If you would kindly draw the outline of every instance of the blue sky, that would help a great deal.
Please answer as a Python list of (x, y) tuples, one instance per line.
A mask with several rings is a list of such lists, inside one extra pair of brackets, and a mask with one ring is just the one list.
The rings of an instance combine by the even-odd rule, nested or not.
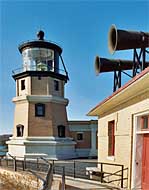
[[(36, 32), (41, 29), (45, 31), (45, 37), (47, 40), (51, 40), (59, 44), (63, 49), (63, 58), (69, 73), (70, 81), (65, 85), (66, 91), (65, 95), (69, 100), (69, 104), (67, 108), (68, 120), (93, 119), (90, 117), (85, 116), (89, 111), (92, 108), (106, 97), (112, 94), (113, 80), (113, 73), (104, 73), (96, 77), (94, 70), (94, 59), (96, 55), (100, 55), (101, 57), (110, 58), (132, 59), (132, 50), (126, 51), (120, 51), (112, 55), (108, 52), (107, 40), (108, 32), (111, 25), (114, 24), (120, 29), (142, 31), (149, 31), (149, 1), (134, 1), (130, 0), (120, 1), (106, 1), (89, 0), (87, 1), (66, 1), (62, 0), (50, 1), (28, 1), (18, 1), (0, 0), (0, 72), (0, 134), (5, 133), (11, 133), (13, 128), (13, 116), (14, 106), (11, 101), (15, 94), (15, 82), (12, 78), (12, 70), (21, 67), (22, 61), (22, 57), (18, 50), (18, 46), (22, 41), (31, 40), (36, 38)], [(130, 79), (127, 77), (123, 76), (123, 83)]]

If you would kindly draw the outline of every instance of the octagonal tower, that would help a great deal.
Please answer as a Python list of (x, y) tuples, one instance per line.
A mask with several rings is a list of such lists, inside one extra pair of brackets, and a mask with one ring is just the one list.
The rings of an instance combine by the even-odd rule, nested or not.
[[(62, 48), (55, 43), (44, 40), (44, 32), (40, 30), (37, 34), (38, 40), (36, 40), (25, 42), (19, 45), (19, 50), (22, 55), (23, 60), (23, 64), (21, 69), (17, 69), (13, 71), (13, 77), (16, 83), (16, 97), (12, 98), (15, 105), (14, 120), (13, 136), (8, 142), (8, 151), (11, 155), (16, 156), (29, 157), (46, 156), (52, 159), (66, 159), (75, 157), (75, 150), (74, 146), (75, 144), (69, 136), (69, 131), (67, 119), (67, 114), (66, 107), (68, 104), (68, 100), (64, 96), (64, 87), (68, 80), (68, 74), (65, 67), (61, 54), (62, 54)], [(60, 67), (60, 61), (61, 59), (62, 67)]]

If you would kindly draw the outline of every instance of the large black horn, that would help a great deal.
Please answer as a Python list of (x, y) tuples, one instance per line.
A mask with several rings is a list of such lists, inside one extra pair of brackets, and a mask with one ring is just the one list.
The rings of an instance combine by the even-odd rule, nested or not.
[(117, 50), (122, 50), (138, 48), (144, 48), (149, 47), (149, 33), (142, 32), (130, 31), (121, 30), (117, 29), (115, 25), (112, 25), (109, 32), (108, 37), (108, 45), (110, 53), (114, 53)]
[[(96, 56), (95, 61), (95, 69), (96, 75), (100, 74), (98, 73), (107, 72), (117, 71), (122, 70), (120, 71), (125, 70), (132, 70), (133, 68), (133, 63), (134, 65), (133, 61), (129, 60), (112, 59), (101, 58), (98, 56)], [(145, 65), (147, 67), (149, 63), (149, 62), (146, 62)]]

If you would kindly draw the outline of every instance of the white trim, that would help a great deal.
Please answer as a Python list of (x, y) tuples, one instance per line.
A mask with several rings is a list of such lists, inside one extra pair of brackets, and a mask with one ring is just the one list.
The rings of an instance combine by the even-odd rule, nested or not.
[(134, 114), (133, 117), (134, 117), (133, 126), (134, 131), (133, 132), (133, 144), (132, 159), (132, 171), (131, 176), (132, 174), (131, 188), (136, 188), (136, 155), (137, 157), (136, 152), (137, 136), (140, 135), (146, 134), (149, 133), (149, 131), (140, 131), (139, 120), (140, 117), (144, 115), (149, 114), (149, 111), (148, 110), (146, 111)]
[(149, 134), (149, 131), (137, 131), (136, 134)]
[(107, 156), (107, 159), (113, 161), (115, 160), (115, 156)]
[(61, 141), (73, 140), (73, 138), (69, 137), (62, 138), (58, 137), (51, 136), (39, 137), (40, 136), (32, 137), (34, 136), (26, 137), (13, 137), (13, 136), (8, 139), (13, 140), (20, 140), (18, 139), (23, 140), (36, 141), (36, 140), (41, 141), (45, 141), (45, 140), (49, 141), (47, 140), (54, 141), (58, 141), (56, 140)]
[(136, 125), (137, 121), (137, 116), (134, 115), (133, 118), (134, 116), (133, 127), (134, 131), (133, 132), (133, 144), (132, 159), (132, 177), (131, 188), (134, 188), (135, 186), (135, 180), (136, 174), (135, 176), (136, 172), (136, 164), (135, 160), (136, 156), (136, 127), (137, 129)]
[(37, 101), (42, 102), (47, 102), (60, 103), (66, 105), (68, 105), (68, 99), (62, 98), (63, 97), (49, 95), (47, 96), (41, 95), (43, 96), (39, 95), (40, 96), (36, 95), (30, 95), (32, 96), (27, 96), (28, 101), (31, 102), (39, 102)]
[(32, 102), (42, 102), (40, 103), (46, 102), (44, 103), (48, 102), (57, 103), (63, 104), (67, 106), (69, 102), (69, 101), (68, 99), (57, 96), (47, 95), (24, 95), (26, 96), (22, 96), (14, 97), (12, 101), (15, 102), (22, 101), (26, 100), (25, 101), (29, 100), (27, 101)]
[(12, 102), (16, 103), (20, 101), (23, 102), (27, 102), (26, 95), (19, 95), (19, 96), (12, 98)]

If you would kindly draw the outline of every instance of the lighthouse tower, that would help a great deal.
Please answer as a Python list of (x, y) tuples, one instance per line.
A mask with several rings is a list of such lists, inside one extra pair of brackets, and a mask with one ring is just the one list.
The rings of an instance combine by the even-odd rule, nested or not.
[[(23, 60), (23, 64), (22, 68), (17, 70), (13, 71), (13, 77), (16, 83), (16, 97), (13, 98), (13, 103), (15, 104), (14, 121), (13, 135), (8, 142), (8, 153), (14, 156), (31, 157), (46, 156), (52, 159), (66, 159), (75, 157), (75, 143), (69, 135), (69, 130), (68, 126), (67, 117), (66, 107), (68, 104), (68, 100), (64, 96), (64, 87), (68, 80), (68, 75), (61, 55), (62, 51), (61, 47), (54, 43), (44, 40), (44, 32), (40, 30), (37, 34), (38, 39), (33, 41), (24, 42), (19, 46), (19, 50), (22, 55)], [(63, 71), (60, 67), (59, 61), (61, 60)]]

